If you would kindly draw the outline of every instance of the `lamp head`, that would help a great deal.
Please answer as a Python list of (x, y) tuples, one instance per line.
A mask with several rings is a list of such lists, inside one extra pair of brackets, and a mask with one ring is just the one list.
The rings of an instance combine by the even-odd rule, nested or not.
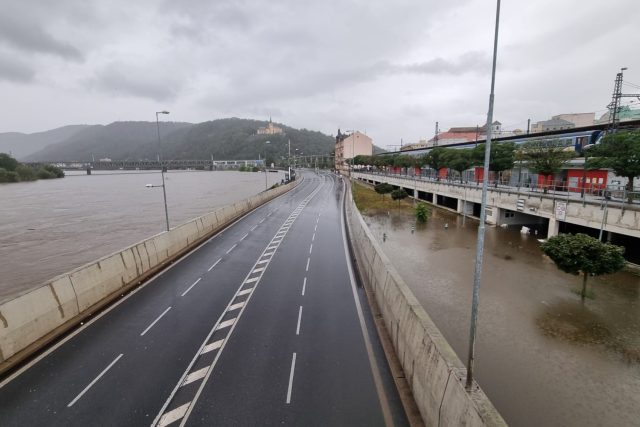
[(170, 114), (168, 111), (164, 110), (163, 111), (157, 112), (155, 113), (158, 114)]

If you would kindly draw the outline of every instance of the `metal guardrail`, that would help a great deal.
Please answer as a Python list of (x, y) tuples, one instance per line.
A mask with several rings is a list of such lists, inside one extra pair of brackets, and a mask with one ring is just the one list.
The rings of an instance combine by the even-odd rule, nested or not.
[[(607, 203), (609, 207), (617, 207), (623, 210), (629, 208), (640, 209), (640, 190), (628, 191), (623, 185), (609, 185), (605, 187), (591, 186), (585, 186), (584, 191), (581, 187), (570, 186), (567, 181), (555, 182), (546, 186), (538, 186), (536, 182), (528, 183), (518, 186), (510, 185), (499, 179), (490, 181), (490, 190), (512, 194), (516, 194), (569, 201), (602, 205)], [(417, 175), (368, 170), (356, 170), (352, 172), (372, 175), (406, 179), (411, 181), (430, 182), (463, 187), (480, 189), (482, 182), (468, 179), (468, 176), (454, 179), (450, 177), (440, 177), (430, 171), (423, 171), (423, 175)]]

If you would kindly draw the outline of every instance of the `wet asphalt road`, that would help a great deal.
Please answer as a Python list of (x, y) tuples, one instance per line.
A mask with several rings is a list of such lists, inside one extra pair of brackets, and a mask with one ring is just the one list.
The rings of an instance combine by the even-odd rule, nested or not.
[(249, 214), (124, 299), (15, 376), (4, 382), (0, 389), (0, 426), (46, 425), (50, 426), (101, 425), (133, 426), (154, 425), (347, 425), (351, 426), (402, 425), (406, 422), (372, 323), (365, 297), (350, 277), (341, 222), (343, 185), (337, 176), (305, 172), (300, 186)]

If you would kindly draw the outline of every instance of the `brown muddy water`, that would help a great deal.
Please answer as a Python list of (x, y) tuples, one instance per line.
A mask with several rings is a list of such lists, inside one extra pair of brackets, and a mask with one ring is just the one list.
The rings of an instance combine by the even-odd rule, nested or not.
[[(36, 286), (53, 277), (161, 232), (165, 229), (162, 188), (145, 188), (146, 184), (161, 185), (160, 171), (133, 171), (95, 172), (88, 177), (85, 172), (70, 171), (65, 178), (13, 184), (0, 184), (0, 302)], [(256, 194), (265, 189), (265, 173), (225, 171), (170, 171), (165, 175), (170, 226), (174, 227), (188, 220)], [(283, 173), (267, 173), (269, 187), (284, 178)]]
[[(480, 299), (475, 371), (480, 385), (509, 424), (517, 426), (640, 426), (640, 278), (627, 273), (588, 279), (596, 297), (583, 303), (574, 291), (581, 286), (580, 278), (560, 272), (551, 261), (543, 257), (535, 236), (520, 234), (519, 228), (507, 229), (487, 227), (484, 262)], [(466, 364), (476, 239), (478, 222), (467, 219), (464, 227), (461, 216), (435, 208), (427, 225), (418, 225), (415, 233), (410, 232), (415, 219), (407, 215), (364, 217), (384, 250), (462, 361)], [(383, 233), (388, 235), (383, 243)]]

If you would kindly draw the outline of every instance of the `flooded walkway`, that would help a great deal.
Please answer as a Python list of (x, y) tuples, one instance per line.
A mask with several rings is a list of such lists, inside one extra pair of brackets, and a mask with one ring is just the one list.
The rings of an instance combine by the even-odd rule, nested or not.
[[(583, 304), (574, 290), (580, 288), (580, 278), (560, 272), (551, 261), (543, 257), (535, 236), (521, 235), (518, 230), (487, 227), (482, 288), (481, 289), (475, 371), (480, 385), (510, 425), (521, 426), (639, 426), (640, 419), (640, 277), (625, 273), (589, 279), (596, 298)], [(466, 363), (477, 227), (478, 221), (467, 219), (464, 227), (460, 216), (436, 208), (426, 227), (419, 224), (414, 234), (410, 231), (415, 218), (406, 214), (364, 217), (386, 253), (463, 362)], [(387, 234), (386, 242), (382, 241), (383, 232)]]

